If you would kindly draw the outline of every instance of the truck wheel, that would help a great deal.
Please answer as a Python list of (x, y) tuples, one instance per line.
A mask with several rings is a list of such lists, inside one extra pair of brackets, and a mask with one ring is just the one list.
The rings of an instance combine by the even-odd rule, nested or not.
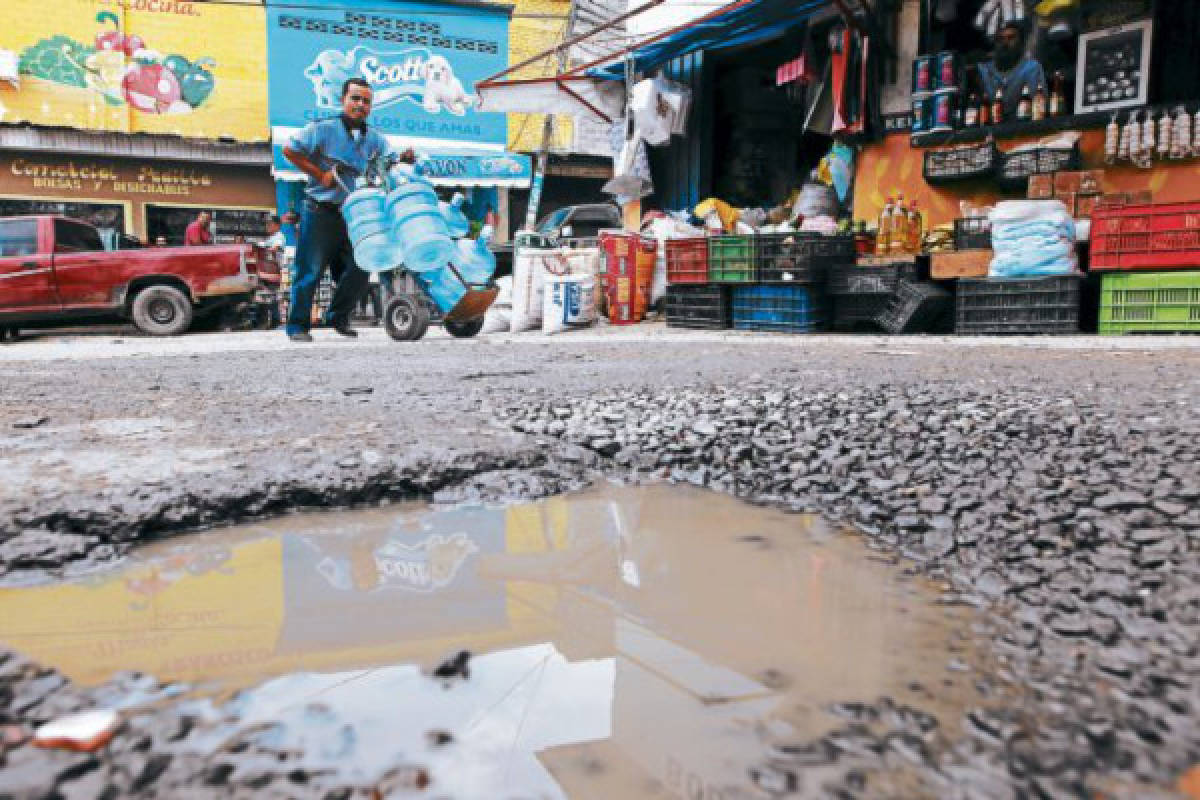
[(400, 293), (389, 302), (384, 314), (385, 327), (389, 336), (395, 341), (414, 341), (423, 337), (429, 326), (429, 314), (416, 298)]
[(444, 329), (454, 337), (459, 338), (471, 338), (479, 334), (482, 329), (484, 322), (483, 316), (478, 318), (464, 322), (445, 320), (443, 322)]
[(145, 334), (156, 336), (173, 336), (185, 332), (191, 324), (193, 315), (192, 305), (185, 294), (172, 286), (156, 285), (145, 288), (136, 295), (132, 305), (132, 318), (136, 327)]

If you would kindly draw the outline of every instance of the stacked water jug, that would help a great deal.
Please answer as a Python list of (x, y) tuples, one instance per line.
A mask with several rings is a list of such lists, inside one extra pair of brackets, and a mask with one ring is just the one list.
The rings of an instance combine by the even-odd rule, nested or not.
[(444, 314), (453, 309), (467, 292), (470, 284), (485, 284), (495, 272), (495, 257), (487, 246), (492, 236), (492, 229), (486, 226), (476, 240), (466, 239), (470, 224), (461, 209), (464, 197), (456, 193), (449, 203), (439, 201), (433, 186), (421, 173), (420, 167), (401, 163), (394, 166), (387, 172), (389, 190), (369, 186), (352, 191), (342, 206), (357, 265), (368, 272), (383, 272), (403, 267), (412, 272)]

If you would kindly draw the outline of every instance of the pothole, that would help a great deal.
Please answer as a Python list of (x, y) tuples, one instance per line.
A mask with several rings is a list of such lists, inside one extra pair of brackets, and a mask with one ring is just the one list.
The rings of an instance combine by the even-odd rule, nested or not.
[(285, 768), (374, 786), (402, 767), (421, 770), (438, 796), (653, 797), (733, 797), (780, 790), (815, 794), (834, 761), (903, 773), (905, 758), (926, 763), (942, 722), (955, 727), (975, 698), (967, 653), (953, 642), (967, 612), (938, 604), (936, 587), (874, 558), (858, 539), (808, 517), (749, 506), (727, 496), (685, 487), (609, 487), (528, 505), (438, 510), (412, 504), (357, 512), (304, 514), (160, 542), (138, 550), (116, 569), (72, 582), (0, 591), (3, 643), (85, 685), (97, 685), (119, 671), (135, 671), (193, 687), (192, 695), (218, 710), (185, 741), (200, 750), (252, 731), (253, 747), (299, 754)]

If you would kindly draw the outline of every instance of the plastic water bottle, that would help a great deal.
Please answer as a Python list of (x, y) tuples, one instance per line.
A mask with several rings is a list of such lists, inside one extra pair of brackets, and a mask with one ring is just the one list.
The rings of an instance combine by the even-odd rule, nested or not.
[(468, 284), (484, 284), (494, 275), (496, 267), (495, 255), (488, 246), (494, 235), (493, 229), (489, 226), (485, 226), (476, 240), (460, 239), (456, 242), (456, 252), (451, 261)]
[(466, 199), (462, 193), (455, 193), (449, 203), (439, 201), (439, 208), (445, 220), (450, 236), (457, 239), (468, 235), (469, 229), (469, 221), (461, 209)]

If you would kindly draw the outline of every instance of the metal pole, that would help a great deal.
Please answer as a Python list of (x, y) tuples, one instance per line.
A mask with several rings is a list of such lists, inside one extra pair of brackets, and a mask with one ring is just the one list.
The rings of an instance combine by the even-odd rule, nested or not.
[[(538, 154), (531, 186), (524, 228), (532, 231), (536, 224), (548, 161), (549, 149), (553, 131), (553, 114), (547, 113), (544, 120), (541, 145)], [(577, 0), (571, 0), (563, 40), (572, 40), (572, 33), (577, 10)], [(568, 59), (569, 45), (565, 42), (559, 46), (557, 53), (557, 73), (562, 73)]]

